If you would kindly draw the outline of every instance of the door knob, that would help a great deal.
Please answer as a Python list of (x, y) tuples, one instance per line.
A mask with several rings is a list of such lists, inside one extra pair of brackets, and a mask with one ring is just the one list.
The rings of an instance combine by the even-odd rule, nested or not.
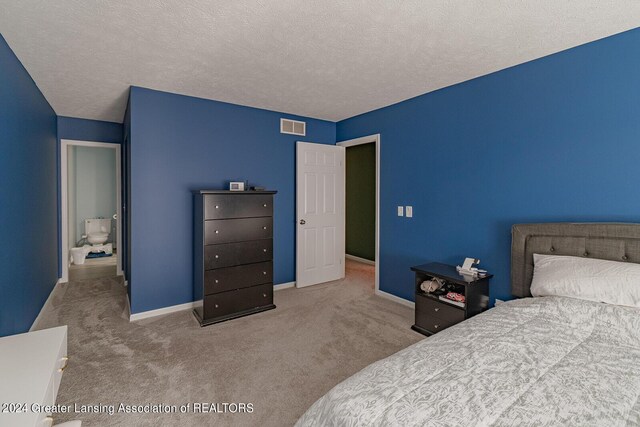
[(307, 222), (303, 219), (300, 220), (300, 225), (305, 225), (306, 223)]

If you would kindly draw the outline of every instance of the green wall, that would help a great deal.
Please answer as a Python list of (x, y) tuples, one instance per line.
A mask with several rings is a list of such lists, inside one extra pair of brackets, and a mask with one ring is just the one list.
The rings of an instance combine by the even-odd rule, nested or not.
[(346, 253), (352, 255), (374, 261), (375, 257), (375, 167), (376, 163), (375, 146), (374, 142), (346, 148)]

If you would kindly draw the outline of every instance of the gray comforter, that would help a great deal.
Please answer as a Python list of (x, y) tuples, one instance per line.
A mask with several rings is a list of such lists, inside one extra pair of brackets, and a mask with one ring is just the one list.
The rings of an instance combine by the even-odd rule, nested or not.
[(297, 426), (560, 426), (640, 426), (640, 309), (594, 303), (571, 298), (545, 297), (522, 299), (508, 302), (426, 339), (369, 366), (335, 387), (311, 407), (298, 422)]

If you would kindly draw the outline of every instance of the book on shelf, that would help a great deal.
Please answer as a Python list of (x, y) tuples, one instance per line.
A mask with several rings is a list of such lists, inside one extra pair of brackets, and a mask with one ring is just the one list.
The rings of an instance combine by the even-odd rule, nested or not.
[(465, 307), (465, 302), (463, 301), (456, 301), (446, 297), (447, 296), (442, 295), (440, 297), (439, 295), (439, 300), (443, 301), (449, 304), (450, 304), (463, 308)]

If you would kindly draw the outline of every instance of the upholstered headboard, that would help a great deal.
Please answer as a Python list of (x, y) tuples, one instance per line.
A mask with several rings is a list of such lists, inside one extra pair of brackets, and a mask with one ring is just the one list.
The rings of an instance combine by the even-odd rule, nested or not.
[(511, 276), (512, 295), (516, 297), (524, 297), (531, 296), (530, 289), (533, 273), (533, 254), (568, 255), (626, 262), (640, 263), (640, 224), (630, 223), (543, 223), (539, 224), (517, 224), (512, 227)]

